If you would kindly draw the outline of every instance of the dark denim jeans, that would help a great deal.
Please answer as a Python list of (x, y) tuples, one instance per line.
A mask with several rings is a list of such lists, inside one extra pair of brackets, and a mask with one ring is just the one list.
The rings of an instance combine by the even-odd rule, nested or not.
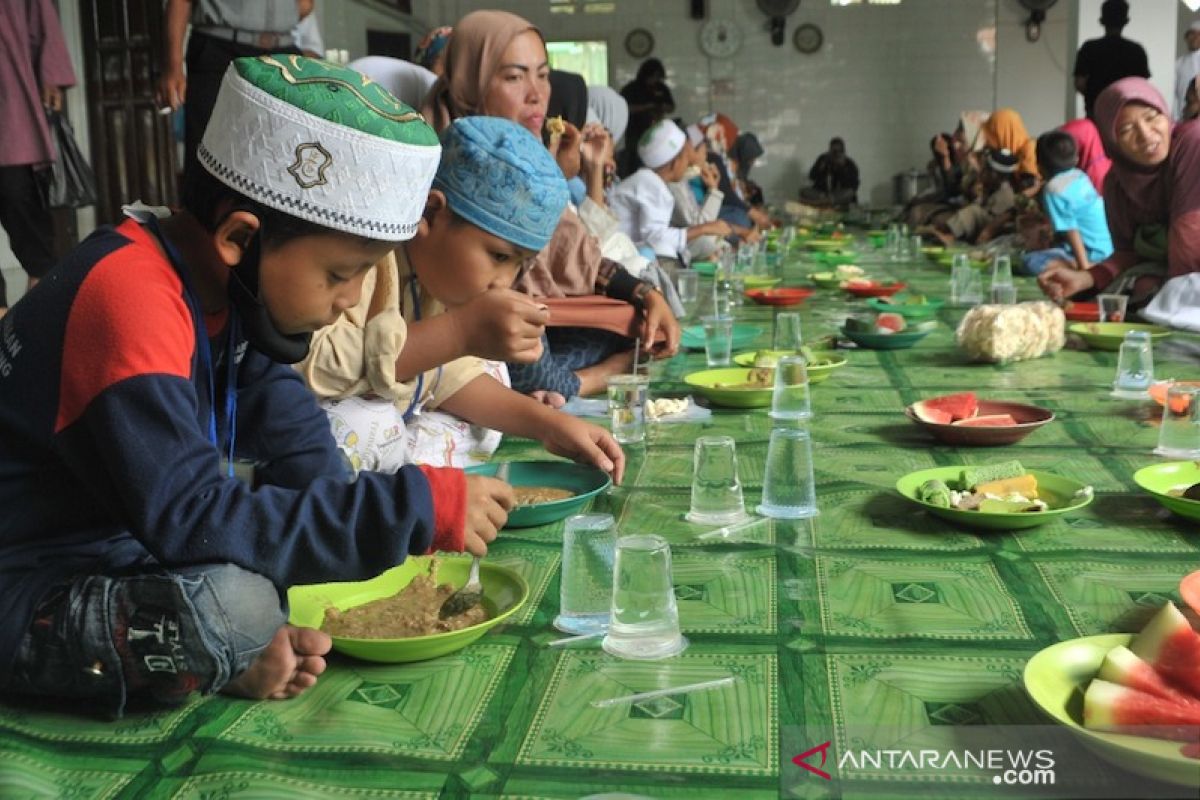
[(93, 700), (102, 711), (118, 718), (131, 698), (165, 704), (182, 703), (191, 691), (214, 692), (244, 671), (270, 642), (287, 617), (275, 586), (263, 576), (226, 563), (167, 570), (160, 567), (128, 575), (85, 575), (60, 586), (43, 599), (17, 652), (11, 677), (3, 689), (19, 693)]

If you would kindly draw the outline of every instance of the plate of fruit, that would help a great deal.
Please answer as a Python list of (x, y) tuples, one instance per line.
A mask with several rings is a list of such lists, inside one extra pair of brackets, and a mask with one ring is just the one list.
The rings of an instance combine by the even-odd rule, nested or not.
[(993, 446), (1013, 444), (1054, 419), (1054, 413), (1048, 409), (1026, 404), (992, 400), (979, 400), (974, 392), (962, 392), (918, 401), (905, 409), (906, 416), (941, 442), (952, 445)]
[(1087, 506), (1095, 497), (1092, 488), (1075, 480), (1040, 471), (1028, 471), (1016, 460), (976, 466), (930, 468), (905, 475), (895, 485), (901, 495), (936, 515), (963, 525), (992, 530), (1017, 530), (1039, 526)]
[(1200, 520), (1200, 462), (1192, 461), (1178, 461), (1151, 465), (1138, 470), (1133, 477), (1135, 483), (1148, 492), (1164, 507), (1185, 518)]
[(852, 278), (846, 281), (840, 286), (847, 292), (858, 297), (867, 297), (871, 298), (886, 297), (896, 294), (906, 288), (906, 284), (902, 282), (885, 283), (864, 278)]
[(1108, 761), (1140, 775), (1200, 789), (1200, 637), (1177, 607), (1168, 601), (1139, 634), (1107, 634), (1078, 638), (1053, 645), (1032, 656), (1024, 671), (1024, 686), (1030, 697), (1049, 718), (1069, 728), (1084, 745)]
[(895, 312), (909, 320), (916, 319), (923, 319), (934, 315), (944, 304), (943, 300), (920, 294), (908, 293), (898, 293), (892, 296), (873, 297), (867, 301), (867, 305), (877, 312), (884, 313)]
[(801, 304), (814, 293), (812, 289), (787, 287), (767, 288), (747, 289), (744, 293), (746, 297), (761, 305), (780, 306), (793, 306)]
[(872, 318), (848, 317), (840, 331), (841, 335), (863, 348), (885, 350), (906, 349), (911, 347), (937, 328), (937, 320), (926, 320), (909, 324), (902, 315), (895, 313), (881, 313)]

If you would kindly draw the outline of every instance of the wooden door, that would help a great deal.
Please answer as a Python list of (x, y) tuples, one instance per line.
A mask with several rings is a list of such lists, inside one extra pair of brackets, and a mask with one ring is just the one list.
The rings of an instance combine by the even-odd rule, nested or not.
[(154, 95), (162, 52), (163, 10), (162, 0), (80, 0), (92, 161), (98, 182), (97, 224), (116, 222), (122, 205), (137, 199), (151, 205), (177, 205), (177, 149), (171, 134), (172, 116), (158, 115)]

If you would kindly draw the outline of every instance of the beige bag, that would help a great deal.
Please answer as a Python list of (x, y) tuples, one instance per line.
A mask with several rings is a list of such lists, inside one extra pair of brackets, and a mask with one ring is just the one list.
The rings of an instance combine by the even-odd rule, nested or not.
[(957, 330), (957, 342), (973, 360), (1003, 363), (1037, 358), (1061, 350), (1065, 342), (1065, 315), (1060, 308), (1050, 302), (1043, 301), (1006, 305), (983, 305), (973, 308), (962, 320)]

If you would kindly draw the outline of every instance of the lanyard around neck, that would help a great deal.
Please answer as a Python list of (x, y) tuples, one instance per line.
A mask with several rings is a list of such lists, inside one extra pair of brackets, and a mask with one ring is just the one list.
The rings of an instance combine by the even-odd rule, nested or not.
[[(156, 217), (150, 216), (146, 224), (162, 244), (173, 267), (181, 279), (197, 333), (196, 341), (199, 360), (206, 375), (210, 403), (209, 410), (208, 438), (213, 446), (220, 452), (220, 444), (217, 431), (217, 418), (213, 362), (207, 327), (185, 263), (176, 248), (162, 232)], [(225, 356), (226, 380), (224, 392), (224, 411), (228, 430), (227, 465), (228, 477), (234, 477), (234, 451), (236, 434), (237, 376), (235, 351), (238, 334), (238, 322), (236, 314), (231, 304), (228, 313), (229, 320)]]
[[(419, 372), (417, 376), (417, 385), (413, 396), (408, 407), (402, 415), (403, 420), (408, 423), (417, 412), (418, 405), (421, 401), (424, 387), (424, 372)], [(418, 281), (410, 265), (408, 277), (409, 281), (408, 286), (413, 306), (414, 321), (419, 322), (421, 318), (421, 307), (420, 298), (417, 286)], [(434, 392), (440, 382), (443, 367), (439, 365), (436, 371)]]

